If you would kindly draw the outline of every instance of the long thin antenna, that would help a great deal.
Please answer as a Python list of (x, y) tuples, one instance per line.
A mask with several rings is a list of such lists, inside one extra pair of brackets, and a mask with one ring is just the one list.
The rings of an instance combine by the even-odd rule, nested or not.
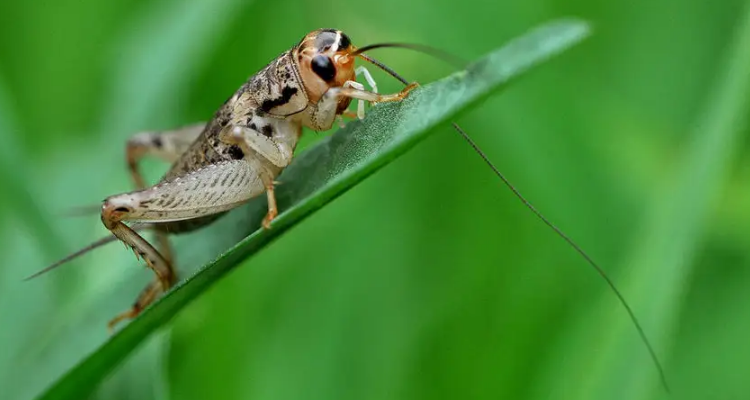
[(665, 373), (657, 356), (640, 323), (635, 314), (624, 297), (603, 269), (580, 247), (576, 243), (545, 217), (525, 198), (495, 166), (473, 140), (469, 136), (469, 135), (453, 121), (452, 125), (463, 137), (510, 190), (518, 197), (523, 204), (528, 208), (545, 224), (552, 229), (559, 236), (563, 239), (590, 264), (603, 279), (615, 294), (627, 312), (639, 335), (646, 346), (652, 360), (658, 370), (662, 384), (667, 392), (670, 392)]
[(427, 45), (411, 43), (378, 43), (357, 48), (351, 55), (356, 56), (361, 55), (366, 51), (379, 48), (401, 48), (408, 49), (423, 53), (441, 60), (456, 67), (463, 68), (469, 63), (459, 57), (440, 49), (432, 47)]
[[(110, 235), (99, 239), (84, 247), (68, 255), (43, 269), (23, 279), (25, 281), (35, 278), (56, 268), (97, 248), (114, 241), (118, 240), (116, 236)], [(130, 226), (136, 231), (144, 230), (150, 225), (142, 224)]]
[[(669, 387), (664, 370), (654, 350), (634, 312), (623, 295), (606, 273), (583, 249), (539, 212), (510, 182), (496, 167), (479, 147), (457, 123), (452, 122), (453, 127), (457, 130), (492, 170), (525, 206), (531, 210), (538, 218), (564, 240), (589, 263), (604, 280), (614, 293), (628, 314), (658, 371), (661, 382), (666, 392), (670, 393)], [(358, 49), (355, 53), (362, 58), (383, 70), (405, 85), (410, 84), (407, 80), (384, 64), (362, 53), (367, 50), (383, 47), (394, 47), (417, 48), (422, 52), (433, 55), (440, 53), (435, 57), (445, 60), (455, 58), (450, 55), (446, 57), (444, 52), (429, 47), (418, 45), (386, 43), (367, 46)]]
[(381, 62), (367, 55), (360, 53), (359, 56), (360, 57), (376, 66), (389, 74), (393, 77), (398, 80), (405, 85), (410, 85), (408, 81), (397, 73), (392, 69)]
[(92, 205), (72, 207), (66, 211), (60, 214), (65, 217), (88, 217), (97, 214), (101, 212), (101, 204)]

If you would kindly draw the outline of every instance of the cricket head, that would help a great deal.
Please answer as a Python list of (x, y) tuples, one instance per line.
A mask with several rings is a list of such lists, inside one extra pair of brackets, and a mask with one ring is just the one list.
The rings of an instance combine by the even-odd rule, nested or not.
[[(452, 55), (426, 45), (403, 43), (384, 43), (372, 44), (358, 48), (352, 45), (350, 38), (340, 30), (326, 28), (313, 31), (307, 34), (293, 50), (295, 59), (298, 63), (301, 79), (310, 100), (314, 102), (321, 98), (326, 91), (333, 87), (341, 87), (348, 81), (356, 79), (355, 59), (359, 58), (378, 67), (406, 85), (410, 84), (392, 69), (364, 53), (366, 51), (381, 48), (404, 48), (427, 54), (461, 67), (465, 66), (465, 62)], [(352, 99), (344, 97), (338, 107), (338, 112), (342, 112)]]
[(311, 100), (318, 100), (330, 87), (342, 87), (347, 80), (355, 80), (354, 48), (348, 36), (339, 30), (331, 29), (320, 29), (307, 34), (295, 48), (295, 57), (298, 63), (300, 75), (306, 91)]

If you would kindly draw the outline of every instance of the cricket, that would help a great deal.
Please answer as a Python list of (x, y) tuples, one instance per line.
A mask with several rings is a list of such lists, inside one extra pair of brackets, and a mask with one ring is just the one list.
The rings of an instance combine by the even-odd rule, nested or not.
[[(135, 318), (176, 283), (177, 279), (168, 235), (189, 232), (205, 227), (229, 211), (263, 194), (267, 197), (268, 208), (261, 229), (272, 229), (272, 222), (279, 212), (274, 194), (275, 180), (292, 161), (295, 149), (304, 127), (314, 131), (329, 131), (337, 121), (342, 125), (345, 118), (365, 118), (365, 104), (402, 101), (419, 85), (406, 80), (384, 64), (363, 53), (369, 50), (386, 47), (400, 47), (423, 52), (454, 63), (457, 59), (429, 46), (400, 43), (382, 43), (356, 48), (346, 34), (337, 29), (318, 29), (307, 34), (296, 45), (281, 54), (252, 76), (223, 103), (208, 122), (194, 124), (171, 130), (142, 132), (132, 136), (126, 143), (125, 157), (135, 190), (104, 198), (99, 211), (102, 223), (111, 234), (65, 257), (27, 278), (34, 278), (107, 243), (119, 240), (133, 251), (155, 275), (154, 279), (142, 290), (130, 308), (116, 316), (108, 324), (110, 331), (123, 321)], [(644, 331), (624, 297), (602, 268), (571, 239), (538, 211), (502, 174), (463, 129), (453, 122), (454, 127), (520, 201), (586, 260), (607, 283), (627, 312), (659, 373), (663, 387), (669, 391), (664, 371)], [(400, 92), (380, 95), (374, 78), (365, 67), (354, 65), (357, 57), (383, 70), (405, 85)], [(148, 186), (139, 169), (139, 162), (145, 157), (155, 157), (172, 165), (156, 185)], [(145, 239), (140, 233), (146, 229), (154, 230), (156, 246)], [(357, 103), (356, 113), (348, 109), (353, 100)], [(355, 79), (363, 77), (370, 90)]]

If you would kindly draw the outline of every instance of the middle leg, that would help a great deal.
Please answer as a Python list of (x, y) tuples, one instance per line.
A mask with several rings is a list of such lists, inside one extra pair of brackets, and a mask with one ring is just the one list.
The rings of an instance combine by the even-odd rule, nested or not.
[(128, 167), (136, 189), (144, 189), (146, 185), (138, 166), (141, 160), (146, 156), (153, 156), (168, 162), (173, 163), (184, 153), (203, 131), (205, 127), (206, 123), (202, 122), (172, 130), (139, 132), (131, 137), (126, 144), (126, 159)]
[[(243, 153), (247, 155), (252, 154), (258, 154), (273, 165), (279, 170), (291, 164), (294, 149), (289, 143), (284, 140), (279, 140), (279, 138), (267, 137), (259, 132), (246, 126), (235, 125), (237, 126), (231, 126), (221, 132), (220, 139), (224, 142), (228, 144), (239, 146)], [(278, 214), (278, 210), (275, 197), (274, 186), (274, 176), (265, 168), (260, 167), (259, 177), (263, 184), (266, 192), (268, 205), (268, 211), (262, 222), (262, 226), (266, 229), (270, 229), (270, 225), (272, 221)]]

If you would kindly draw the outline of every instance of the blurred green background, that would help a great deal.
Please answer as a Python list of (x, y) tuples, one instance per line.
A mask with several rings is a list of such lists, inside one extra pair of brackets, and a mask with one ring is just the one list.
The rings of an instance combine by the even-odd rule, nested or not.
[[(21, 279), (48, 263), (106, 233), (96, 216), (65, 218), (63, 212), (130, 188), (122, 150), (128, 135), (139, 130), (167, 128), (205, 119), (250, 75), (315, 27), (334, 27), (347, 31), (356, 45), (400, 40), (430, 44), (474, 60), (538, 23), (564, 16), (580, 16), (593, 22), (596, 35), (465, 114), (458, 120), (521, 191), (607, 270), (634, 308), (658, 351), (677, 399), (747, 399), (750, 365), (750, 247), (750, 136), (744, 124), (750, 72), (750, 8), (745, 1), (649, 0), (602, 2), (593, 0), (505, 2), (427, 0), (397, 1), (87, 0), (4, 2), (0, 5), (0, 233), (3, 261), (0, 270), (0, 399), (31, 399), (108, 338), (105, 322), (128, 306), (151, 276), (121, 245), (107, 246), (49, 275), (24, 283)], [(300, 224), (217, 284), (147, 342), (97, 389), (96, 399), (665, 399), (656, 371), (625, 312), (607, 286), (576, 253), (518, 202), (448, 125), (413, 150)], [(451, 67), (416, 53), (395, 49), (371, 53), (407, 77), (426, 84), (453, 71)], [(381, 91), (398, 90), (398, 82), (376, 73)], [(157, 178), (166, 166), (150, 161), (149, 176)], [(305, 146), (323, 136), (309, 134)]]

